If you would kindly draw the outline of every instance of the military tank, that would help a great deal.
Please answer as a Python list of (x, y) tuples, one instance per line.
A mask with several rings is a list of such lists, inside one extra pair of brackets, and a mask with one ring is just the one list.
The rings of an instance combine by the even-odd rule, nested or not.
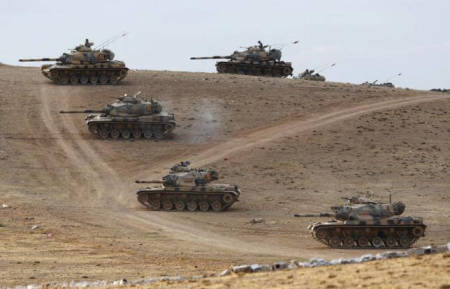
[(424, 235), (426, 226), (420, 217), (400, 216), (405, 211), (405, 206), (402, 202), (386, 203), (374, 202), (369, 200), (352, 202), (349, 199), (349, 203), (341, 206), (331, 207), (333, 213), (307, 214), (295, 214), (296, 217), (330, 217), (334, 218), (326, 222), (317, 222), (312, 224), (308, 227), (314, 239), (332, 248), (408, 248)]
[(60, 84), (115, 84), (127, 76), (128, 69), (122, 61), (113, 60), (115, 56), (111, 50), (107, 49), (95, 50), (90, 47), (94, 44), (87, 39), (85, 43), (76, 47), (69, 53), (63, 53), (60, 57), (56, 58), (23, 59), (19, 59), (20, 62), (49, 61), (56, 61), (56, 64), (48, 64), (42, 65), (41, 70), (42, 74), (54, 82)]
[(382, 87), (395, 88), (395, 85), (391, 82), (378, 83), (378, 81), (376, 80), (372, 82), (365, 81), (367, 82), (362, 83), (361, 85), (365, 86), (374, 87)]
[(267, 45), (263, 45), (259, 40), (258, 45), (249, 47), (244, 51), (234, 51), (233, 54), (226, 56), (198, 57), (191, 57), (190, 60), (221, 59), (229, 59), (229, 61), (221, 61), (216, 63), (216, 68), (218, 73), (240, 74), (261, 76), (282, 77), (286, 77), (292, 75), (293, 69), (290, 62), (281, 61), (281, 50), (271, 48)]
[(137, 198), (139, 202), (150, 210), (181, 211), (187, 210), (190, 211), (195, 211), (199, 210), (205, 212), (211, 210), (216, 212), (223, 211), (229, 208), (239, 199), (240, 193), (238, 186), (226, 184), (212, 184), (211, 182), (218, 179), (218, 172), (208, 169), (198, 169), (192, 168), (188, 165), (181, 164), (172, 168), (169, 174), (161, 180), (141, 181), (137, 180), (136, 183), (143, 184), (159, 184), (159, 186), (154, 186), (143, 188), (137, 191)]
[(148, 101), (138, 97), (139, 93), (132, 96), (125, 95), (117, 98), (116, 102), (109, 104), (101, 110), (59, 111), (63, 114), (68, 113), (87, 113), (85, 120), (87, 126), (91, 133), (98, 136), (103, 139), (109, 139), (107, 138), (117, 139), (121, 138), (126, 139), (132, 138), (137, 139), (143, 137), (146, 139), (161, 139), (175, 129), (176, 125), (175, 116), (171, 113), (165, 112), (159, 102), (152, 99)]
[(298, 77), (299, 79), (317, 81), (324, 81), (326, 80), (324, 76), (323, 76), (318, 73), (313, 73), (316, 71), (307, 69), (306, 70), (298, 75)]

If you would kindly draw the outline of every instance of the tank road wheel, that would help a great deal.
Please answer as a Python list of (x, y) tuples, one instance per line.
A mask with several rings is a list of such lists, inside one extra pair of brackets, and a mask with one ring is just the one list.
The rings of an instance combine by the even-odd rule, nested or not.
[(288, 67), (285, 67), (282, 69), (283, 77), (286, 77), (292, 74), (292, 70), (293, 72), (292, 68)]
[(150, 199), (148, 202), (150, 206), (149, 208), (152, 210), (160, 210), (161, 206), (161, 203), (159, 199)]
[(169, 211), (173, 209), (173, 203), (169, 200), (165, 200), (162, 202), (162, 206), (164, 210)]
[(187, 203), (187, 210), (192, 212), (197, 210), (197, 208), (198, 206), (196, 201), (192, 200), (188, 202)]
[(342, 240), (343, 248), (348, 248), (346, 249), (353, 248), (355, 243), (354, 239), (350, 236), (347, 236)]
[(186, 207), (185, 203), (181, 200), (177, 200), (175, 203), (175, 209), (178, 211), (184, 211), (185, 207)]
[(98, 131), (98, 135), (103, 139), (107, 139), (109, 137), (110, 131), (109, 127), (108, 127), (104, 125), (103, 125), (99, 127)]
[(116, 128), (113, 127), (111, 130), (110, 134), (112, 139), (119, 139), (120, 135), (120, 130)]
[(111, 84), (117, 84), (119, 82), (120, 78), (120, 73), (118, 72), (114, 72), (111, 77)]
[(263, 71), (264, 76), (268, 77), (272, 77), (272, 70), (268, 68), (264, 69), (264, 73)]
[(89, 80), (92, 85), (96, 85), (98, 82), (98, 77), (97, 73), (93, 73), (89, 76)]
[(336, 235), (334, 236), (332, 236), (329, 241), (329, 244), (331, 248), (341, 248), (341, 240), (338, 235), (337, 237)]
[(153, 135), (155, 139), (162, 139), (164, 135), (164, 129), (162, 125), (157, 125), (152, 128)]
[(68, 75), (65, 73), (60, 73), (58, 77), (57, 83), (58, 82), (60, 84), (64, 84), (62, 85), (68, 84), (70, 80)]
[(79, 78), (77, 74), (76, 73), (72, 73), (74, 74), (71, 74), (70, 79), (70, 83), (74, 85), (77, 85), (79, 82)]
[(211, 207), (213, 211), (217, 212), (222, 211), (222, 203), (220, 201), (216, 200), (211, 202)]
[(401, 237), (400, 237), (398, 241), (401, 248), (409, 248), (411, 246), (412, 242), (412, 240), (407, 236), (403, 236)]
[(395, 238), (391, 237), (393, 236), (388, 236), (384, 241), (387, 247), (389, 248), (393, 248), (397, 246), (397, 242), (396, 242)]
[(98, 133), (98, 129), (96, 124), (92, 124), (92, 123), (88, 125), (88, 129), (92, 134), (97, 135)]
[(227, 193), (223, 196), (222, 200), (223, 198), (223, 200), (226, 204), (230, 204), (234, 201), (234, 197), (231, 195), (233, 194)]
[(227, 68), (225, 63), (218, 63), (216, 67), (217, 68), (217, 72), (220, 73), (226, 73), (227, 69)]
[(132, 130), (132, 135), (134, 139), (140, 139), (142, 135), (142, 132), (140, 128), (138, 127), (134, 128)]
[(108, 84), (109, 80), (109, 78), (107, 74), (105, 73), (101, 73), (99, 77), (99, 83), (103, 85)]
[(380, 237), (376, 236), (377, 237), (372, 238), (371, 242), (373, 247), (375, 248), (379, 248), (383, 247), (384, 243), (382, 239)]
[(80, 79), (80, 83), (84, 85), (88, 84), (89, 80), (89, 77), (85, 74), (81, 74)]
[(327, 230), (322, 229), (318, 229), (315, 233), (317, 239), (322, 240), (327, 240), (328, 234), (326, 231)]
[(148, 128), (146, 129), (144, 129), (143, 134), (144, 138), (148, 140), (152, 139), (153, 133), (152, 135), (152, 130)]
[(413, 236), (419, 238), (417, 237), (422, 237), (424, 233), (424, 229), (421, 227), (414, 227), (412, 231)]
[(131, 131), (127, 128), (124, 128), (120, 130), (120, 133), (123, 139), (130, 139), (131, 135)]
[(359, 247), (362, 248), (366, 248), (370, 247), (369, 239), (366, 236), (362, 236), (358, 238), (357, 242)]
[(206, 201), (200, 201), (198, 205), (199, 205), (199, 210), (203, 212), (204, 212), (208, 211), (210, 206), (208, 202)]

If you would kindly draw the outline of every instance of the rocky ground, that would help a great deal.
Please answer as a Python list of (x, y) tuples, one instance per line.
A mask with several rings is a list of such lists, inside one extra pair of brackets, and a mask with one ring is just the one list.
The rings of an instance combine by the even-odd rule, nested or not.
[[(311, 239), (306, 227), (313, 219), (293, 219), (293, 213), (326, 211), (329, 206), (341, 202), (340, 197), (358, 194), (386, 200), (390, 191), (394, 200), (403, 200), (407, 206), (406, 214), (424, 217), (428, 227), (426, 235), (417, 245), (446, 243), (450, 238), (449, 209), (449, 178), (450, 150), (448, 144), (450, 130), (449, 115), (450, 102), (447, 94), (419, 91), (284, 79), (177, 72), (131, 71), (123, 84), (116, 86), (78, 87), (54, 85), (39, 74), (38, 69), (0, 66), (0, 205), (0, 247), (0, 284), (6, 286), (54, 281), (135, 279), (148, 276), (191, 275), (216, 272), (232, 264), (273, 262), (281, 259), (321, 257), (332, 258), (359, 256), (367, 252), (362, 250), (331, 250)], [(148, 212), (136, 202), (135, 191), (140, 187), (132, 182), (137, 178), (153, 178), (161, 176), (174, 162), (191, 159), (194, 165), (210, 166), (220, 170), (221, 182), (238, 184), (242, 191), (241, 200), (228, 211), (221, 213)], [(170, 138), (162, 141), (102, 141), (89, 134), (81, 115), (59, 115), (58, 110), (66, 109), (101, 108), (122, 93), (132, 94), (142, 90), (142, 95), (159, 99), (167, 110), (175, 113), (179, 125)], [(431, 270), (431, 266), (416, 266), (418, 270)], [(254, 224), (252, 218), (262, 218), (262, 222)], [(441, 273), (444, 267), (436, 267), (435, 274)], [(384, 273), (375, 278), (386, 278)], [(396, 279), (388, 273), (391, 282)]]

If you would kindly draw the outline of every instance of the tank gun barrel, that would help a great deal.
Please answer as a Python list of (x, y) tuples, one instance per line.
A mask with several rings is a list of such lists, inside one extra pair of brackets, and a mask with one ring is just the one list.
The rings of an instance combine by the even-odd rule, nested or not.
[(58, 61), (61, 59), (59, 58), (38, 58), (34, 59), (19, 59), (20, 62), (36, 62), (53, 61)]
[(142, 184), (162, 184), (165, 182), (161, 180), (151, 180), (147, 181), (141, 180), (136, 180), (135, 183)]
[(197, 60), (214, 59), (230, 59), (233, 57), (229, 56), (212, 56), (210, 57), (192, 57), (189, 59), (193, 60)]
[(320, 213), (318, 214), (294, 214), (294, 217), (334, 217), (335, 215), (336, 214), (328, 213)]
[(62, 114), (69, 113), (74, 113), (72, 114), (79, 113), (103, 113), (106, 111), (100, 110), (81, 110), (79, 111), (60, 111), (58, 112)]

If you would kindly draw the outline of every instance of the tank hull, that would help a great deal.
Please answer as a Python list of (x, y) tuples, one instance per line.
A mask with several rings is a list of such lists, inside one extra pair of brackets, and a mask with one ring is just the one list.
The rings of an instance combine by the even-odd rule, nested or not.
[(420, 237), (424, 236), (426, 226), (419, 220), (411, 218), (409, 222), (403, 222), (395, 224), (346, 224), (343, 222), (338, 222), (315, 223), (309, 227), (312, 234), (313, 238), (331, 248), (353, 249), (406, 248), (410, 248)]
[(182, 211), (186, 210), (191, 211), (207, 211), (211, 210), (217, 212), (226, 210), (234, 204), (239, 198), (240, 192), (237, 186), (213, 184), (215, 185), (196, 186), (190, 187), (164, 187), (148, 188), (142, 189), (137, 192), (137, 198), (140, 203), (151, 210)]
[(169, 114), (161, 115), (162, 114), (156, 115), (137, 117), (118, 117), (104, 116), (100, 114), (94, 114), (86, 116), (86, 124), (91, 133), (103, 139), (128, 139), (132, 138), (137, 139), (143, 138), (151, 140), (156, 140), (164, 138), (175, 129), (176, 125), (173, 115)]
[(261, 62), (252, 62), (225, 61), (221, 62), (216, 62), (216, 68), (218, 73), (238, 74), (259, 76), (278, 77), (287, 77), (292, 75), (293, 69), (291, 63), (285, 62), (277, 62), (273, 61)]
[(326, 80), (324, 76), (318, 75), (307, 75), (299, 77), (300, 79), (314, 81), (324, 81)]
[(42, 74), (49, 79), (58, 84), (67, 85), (69, 84), (74, 85), (107, 85), (116, 84), (126, 77), (128, 72), (128, 69), (122, 61), (111, 61), (107, 62), (94, 64), (64, 65), (60, 64), (46, 65), (42, 65), (41, 70)]

